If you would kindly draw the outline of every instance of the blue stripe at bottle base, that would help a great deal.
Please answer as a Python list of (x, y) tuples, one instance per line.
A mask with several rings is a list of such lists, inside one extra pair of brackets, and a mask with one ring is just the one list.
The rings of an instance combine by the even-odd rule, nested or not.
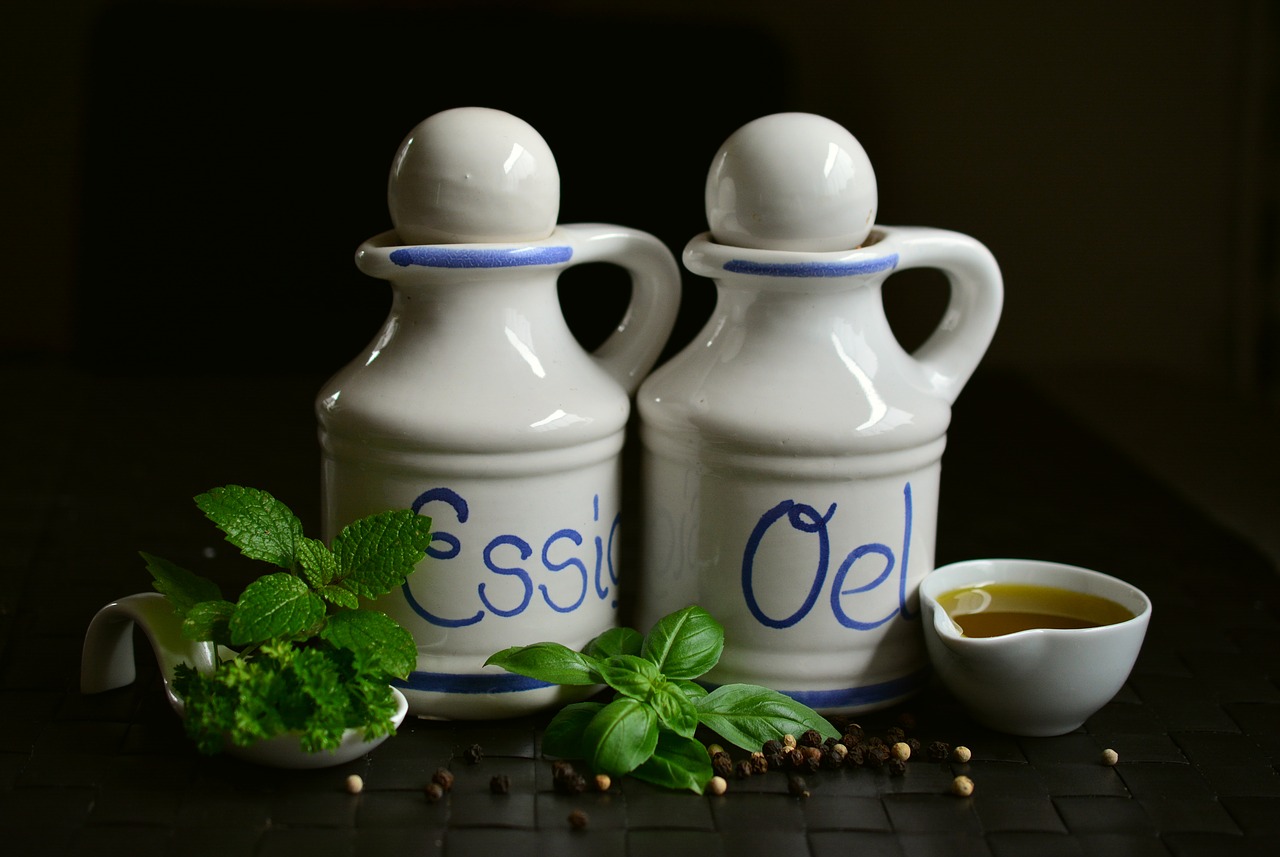
[(529, 691), (555, 686), (550, 683), (508, 673), (500, 674), (453, 674), (422, 672), (415, 671), (405, 680), (394, 679), (391, 683), (396, 687), (407, 690), (453, 694), (486, 695)]
[(876, 273), (896, 268), (900, 261), (897, 253), (872, 259), (843, 262), (836, 261), (828, 262), (762, 263), (739, 259), (733, 259), (724, 264), (724, 270), (733, 273), (764, 276), (808, 278), (855, 276)]
[[(857, 707), (889, 702), (923, 689), (929, 675), (929, 669), (925, 668), (900, 678), (877, 684), (843, 689), (813, 691), (789, 689), (780, 689), (781, 693), (813, 709), (826, 710)], [(705, 684), (707, 690), (714, 690), (717, 685)]]
[(470, 269), (501, 268), (567, 263), (572, 257), (573, 249), (569, 246), (526, 247), (512, 248), (454, 248), (442, 246), (415, 246), (395, 249), (390, 252), (389, 257), (392, 263), (400, 267), (417, 266), (439, 268)]

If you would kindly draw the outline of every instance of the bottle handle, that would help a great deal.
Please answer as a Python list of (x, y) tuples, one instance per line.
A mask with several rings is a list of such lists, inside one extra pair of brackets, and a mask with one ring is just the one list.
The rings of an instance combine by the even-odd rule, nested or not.
[(947, 230), (919, 227), (885, 227), (899, 255), (896, 271), (912, 268), (934, 268), (943, 272), (950, 282), (950, 298), (942, 319), (931, 335), (911, 356), (924, 370), (927, 383), (949, 403), (953, 403), (988, 349), (1000, 317), (1003, 300), (1002, 275), (994, 258), (986, 247), (971, 237)]
[(595, 361), (632, 395), (657, 360), (673, 329), (681, 297), (681, 277), (674, 256), (662, 242), (650, 234), (625, 227), (603, 224), (571, 224), (557, 227), (570, 237), (574, 250), (571, 264), (600, 262), (618, 265), (629, 273), (631, 281), (631, 297), (628, 307), (612, 334), (592, 353)]

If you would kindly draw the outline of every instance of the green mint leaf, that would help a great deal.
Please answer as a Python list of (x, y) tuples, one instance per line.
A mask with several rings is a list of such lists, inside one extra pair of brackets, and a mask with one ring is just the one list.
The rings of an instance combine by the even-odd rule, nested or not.
[(297, 544), (302, 535), (301, 523), (288, 508), (265, 491), (233, 485), (228, 485), (196, 496), (195, 502), (208, 518), (224, 532), (228, 541), (239, 548), (249, 558), (264, 561), (285, 569), (291, 569), (296, 561)]
[(632, 776), (658, 786), (673, 789), (688, 789), (701, 795), (714, 773), (706, 747), (698, 740), (662, 731), (652, 756), (632, 771)]
[(593, 770), (619, 776), (629, 773), (651, 756), (656, 748), (659, 733), (655, 711), (649, 705), (628, 697), (619, 697), (595, 714), (584, 731), (583, 739), (587, 760)]
[(614, 655), (626, 654), (631, 655), (641, 655), (643, 636), (633, 629), (626, 627), (615, 627), (604, 632), (589, 642), (583, 650), (586, 654), (601, 660)]
[(840, 733), (824, 718), (808, 707), (779, 692), (758, 686), (743, 684), (730, 684), (719, 687), (695, 703), (701, 723), (725, 739), (741, 748), (754, 751), (762, 746), (765, 741), (787, 734), (798, 735), (812, 728), (826, 737), (839, 737)]
[(336, 646), (359, 653), (365, 666), (372, 671), (382, 671), (391, 676), (405, 679), (417, 666), (417, 646), (411, 634), (386, 614), (373, 610), (358, 609), (340, 611), (329, 617), (319, 636)]
[(276, 637), (297, 637), (318, 627), (324, 620), (326, 611), (323, 601), (300, 579), (284, 572), (264, 576), (249, 584), (241, 595), (229, 623), (232, 643), (237, 646), (251, 645)]
[(583, 738), (586, 728), (591, 721), (604, 707), (604, 703), (594, 702), (580, 702), (567, 705), (558, 712), (548, 724), (544, 731), (542, 739), (542, 750), (545, 754), (567, 759), (585, 759), (588, 755)]
[(693, 736), (699, 723), (699, 714), (694, 702), (675, 684), (661, 679), (654, 686), (648, 701), (654, 709), (660, 724), (674, 734), (688, 738)]
[(653, 662), (667, 679), (694, 679), (706, 673), (719, 661), (724, 645), (724, 629), (709, 613), (695, 604), (660, 619), (644, 639), (642, 655)]
[(187, 639), (198, 641), (210, 641), (217, 645), (232, 646), (229, 622), (237, 607), (234, 603), (223, 600), (201, 601), (191, 606), (184, 619), (182, 627), (182, 635)]
[(655, 664), (636, 655), (614, 655), (599, 663), (599, 673), (606, 684), (626, 696), (642, 701), (648, 700), (656, 685), (663, 679)]
[(521, 647), (512, 647), (498, 652), (488, 658), (484, 664), (498, 666), (510, 672), (554, 684), (583, 686), (602, 683), (599, 663), (594, 658), (557, 643), (543, 642)]
[(321, 541), (300, 536), (297, 543), (297, 560), (303, 575), (311, 587), (318, 590), (330, 584), (338, 572), (338, 559)]
[(356, 609), (360, 607), (360, 602), (358, 597), (348, 590), (336, 585), (326, 585), (316, 590), (317, 594), (330, 603), (342, 608), (351, 609)]
[(377, 598), (401, 586), (423, 557), (431, 540), (431, 519), (408, 510), (394, 510), (373, 515), (356, 521), (344, 528), (334, 540), (332, 548), (338, 560), (340, 583), (355, 594), (367, 598)]
[(214, 583), (167, 560), (144, 552), (140, 552), (153, 579), (153, 587), (169, 599), (176, 614), (181, 618), (185, 618), (191, 607), (200, 602), (222, 600), (221, 589)]

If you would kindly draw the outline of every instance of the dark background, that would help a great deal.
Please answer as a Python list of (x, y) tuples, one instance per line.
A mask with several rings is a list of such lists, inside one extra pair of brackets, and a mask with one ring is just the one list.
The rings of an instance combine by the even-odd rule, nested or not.
[[(388, 307), (389, 289), (356, 273), (351, 254), (362, 240), (388, 227), (384, 176), (406, 130), (438, 109), (472, 103), (510, 110), (540, 129), (556, 154), (563, 179), (562, 221), (612, 221), (653, 232), (676, 253), (705, 226), (701, 194), (707, 165), (723, 138), (748, 119), (779, 110), (805, 110), (833, 117), (861, 139), (878, 171), (881, 223), (940, 226), (971, 234), (991, 247), (1006, 274), (1006, 311), (987, 362), (1049, 380), (1058, 372), (1112, 367), (1205, 385), (1264, 406), (1276, 398), (1277, 11), (1270, 0), (1085, 2), (1071, 4), (792, 2), (395, 2), (32, 0), (3, 6), (3, 204), (0, 354), (69, 356), (98, 372), (334, 371), (371, 338)], [(565, 279), (566, 313), (589, 346), (612, 324), (623, 290), (610, 269), (587, 269)], [(941, 277), (916, 272), (892, 278), (885, 298), (908, 346), (932, 327), (942, 298)], [(686, 273), (685, 306), (667, 355), (691, 336), (711, 309), (711, 286)]]

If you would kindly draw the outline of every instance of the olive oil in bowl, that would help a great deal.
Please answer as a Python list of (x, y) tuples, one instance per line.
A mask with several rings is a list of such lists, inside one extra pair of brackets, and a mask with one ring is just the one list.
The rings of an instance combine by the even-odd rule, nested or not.
[(1134, 618), (1134, 613), (1112, 600), (1098, 596), (1055, 587), (1018, 583), (986, 583), (953, 590), (938, 596), (938, 602), (966, 637), (995, 637), (1032, 629), (1079, 629), (1115, 624)]

